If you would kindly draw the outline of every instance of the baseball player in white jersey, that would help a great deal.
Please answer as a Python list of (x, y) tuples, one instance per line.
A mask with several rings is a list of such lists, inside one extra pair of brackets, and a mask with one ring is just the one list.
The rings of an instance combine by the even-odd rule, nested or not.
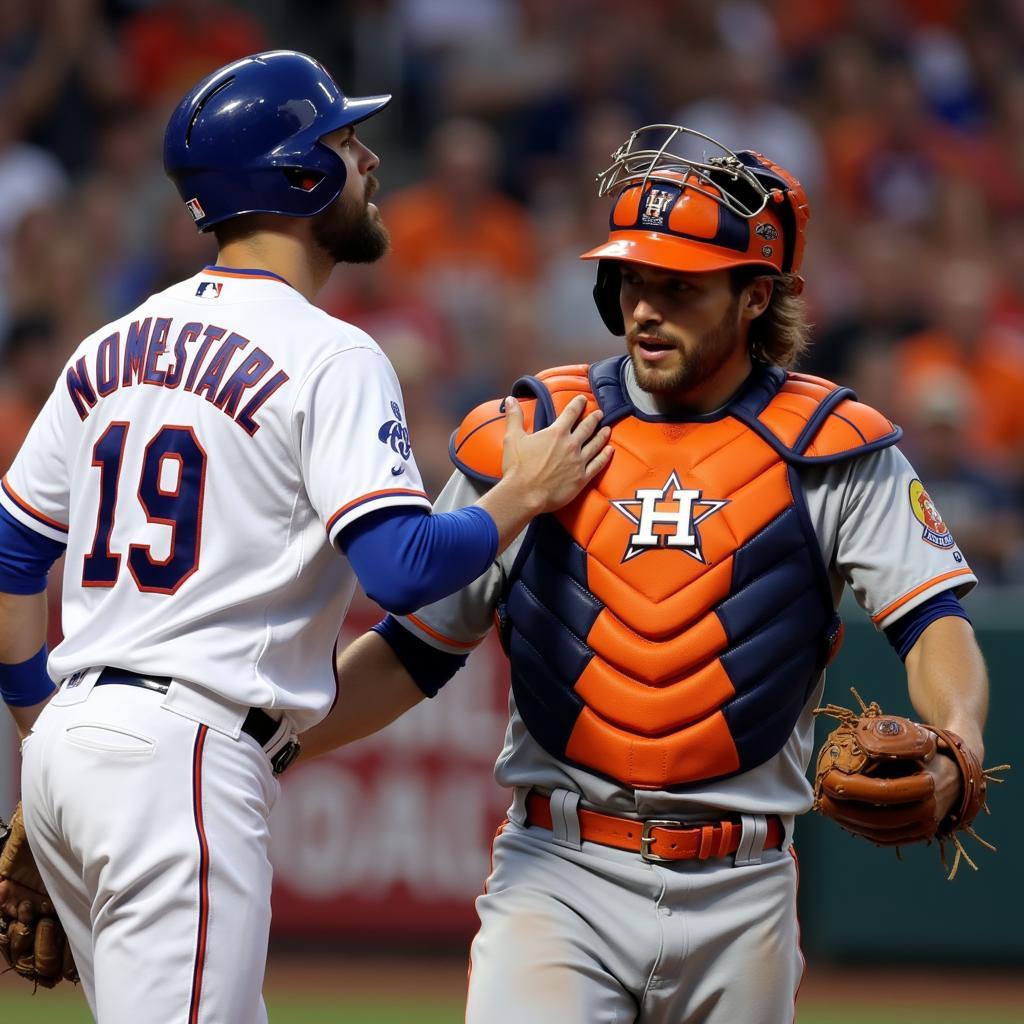
[[(462, 512), (433, 516), (411, 450), (399, 383), (385, 355), (364, 331), (328, 316), (309, 301), (337, 262), (370, 262), (385, 252), (388, 238), (371, 199), (377, 158), (356, 136), (355, 125), (384, 107), (390, 97), (346, 98), (320, 64), (300, 53), (276, 51), (237, 61), (200, 82), (171, 115), (164, 162), (199, 226), (218, 235), (219, 263), (147, 299), (139, 308), (92, 334), (75, 351), (2, 484), (0, 511), (0, 684), (23, 737), (23, 809), (28, 840), (72, 948), (90, 1008), (99, 1022), (253, 1022), (266, 1019), (261, 990), (270, 917), (268, 821), (281, 773), (299, 750), (296, 735), (321, 720), (337, 697), (333, 647), (358, 579), (385, 607), (407, 611), (466, 585), (537, 514), (567, 502), (609, 459), (595, 414), (581, 418), (582, 397), (550, 432), (525, 434), (518, 405), (510, 413), (506, 456), (509, 484)], [(46, 660), (43, 591), (48, 565), (64, 550), (63, 641)], [(0, 881), (0, 904), (17, 895), (11, 881)]]
[[(924, 721), (956, 731), (980, 758), (988, 692), (983, 662), (957, 597), (977, 581), (896, 442), (900, 430), (843, 387), (788, 371), (806, 340), (799, 275), (808, 203), (797, 180), (759, 154), (729, 151), (706, 139), (701, 163), (672, 153), (682, 127), (654, 126), (633, 133), (601, 177), (601, 191), (616, 194), (608, 241), (583, 257), (599, 260), (595, 298), (606, 325), (627, 340), (627, 354), (595, 364), (557, 368), (516, 384), (535, 426), (547, 422), (581, 393), (611, 427), (615, 458), (572, 504), (536, 522), (470, 586), (411, 615), (394, 617), (350, 647), (341, 665), (357, 684), (305, 739), (312, 754), (360, 736), (438, 689), (497, 621), (512, 673), (511, 718), (495, 776), (515, 797), (493, 847), (493, 870), (477, 903), (481, 927), (473, 944), (467, 1019), (471, 1024), (638, 1022), (645, 1024), (775, 1024), (792, 1019), (803, 966), (796, 915), (797, 862), (792, 842), (794, 818), (812, 805), (807, 769), (824, 668), (841, 641), (838, 602), (845, 585), (904, 659), (912, 703)], [(455, 472), (437, 504), (451, 510), (476, 501), (499, 479), (500, 402), (475, 409), (452, 437)], [(952, 758), (937, 756), (927, 766), (937, 822), (951, 811), (960, 783)], [(450, 661), (423, 671), (424, 650)]]

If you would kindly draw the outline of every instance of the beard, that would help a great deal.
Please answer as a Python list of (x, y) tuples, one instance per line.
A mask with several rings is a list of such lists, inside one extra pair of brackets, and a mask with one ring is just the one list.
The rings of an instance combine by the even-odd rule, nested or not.
[(362, 201), (343, 194), (326, 209), (312, 218), (312, 234), (316, 243), (338, 263), (366, 264), (376, 262), (388, 252), (390, 245), (390, 236), (378, 214), (371, 214), (368, 208), (369, 200), (377, 189), (377, 180), (370, 174)]
[[(650, 394), (683, 396), (699, 387), (714, 376), (725, 364), (735, 351), (738, 341), (736, 324), (739, 296), (731, 302), (719, 323), (709, 329), (699, 338), (692, 351), (687, 353), (677, 336), (654, 328), (636, 325), (629, 331), (630, 355), (637, 384)], [(681, 362), (677, 367), (669, 369), (647, 367), (633, 342), (639, 333), (676, 346)]]

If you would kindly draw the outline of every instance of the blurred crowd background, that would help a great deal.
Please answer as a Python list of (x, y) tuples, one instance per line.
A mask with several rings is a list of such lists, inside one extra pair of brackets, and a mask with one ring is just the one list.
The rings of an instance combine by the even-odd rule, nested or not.
[(287, 0), (0, 0), (0, 464), (6, 467), (71, 351), (87, 333), (215, 258), (211, 237), (198, 235), (161, 167), (162, 132), (169, 109), (199, 77), (229, 60), (263, 49), (285, 47), (310, 51), (351, 94), (395, 93), (391, 108), (359, 131), (381, 157), (379, 202), (393, 239), (393, 253), (373, 267), (340, 267), (318, 300), (327, 310), (368, 330), (389, 354), (403, 382), (416, 455), (432, 493), (448, 478), (447, 434), (473, 403), (502, 393), (523, 372), (615, 354), (622, 344), (602, 327), (591, 300), (594, 267), (576, 258), (606, 235), (608, 200), (597, 200), (594, 178), (633, 129), (650, 122), (687, 124), (735, 148), (756, 148), (799, 175), (811, 197), (812, 217), (804, 272), (816, 343), (801, 369), (841, 380), (905, 427), (905, 449), (983, 582), (1024, 583), (1024, 0)]

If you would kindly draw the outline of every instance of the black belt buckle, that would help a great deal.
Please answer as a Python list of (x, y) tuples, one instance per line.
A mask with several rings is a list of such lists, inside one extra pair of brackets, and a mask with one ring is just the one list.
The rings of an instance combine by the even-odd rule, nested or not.
[(274, 776), (280, 776), (296, 760), (301, 752), (301, 742), (297, 739), (292, 739), (284, 746), (270, 759)]

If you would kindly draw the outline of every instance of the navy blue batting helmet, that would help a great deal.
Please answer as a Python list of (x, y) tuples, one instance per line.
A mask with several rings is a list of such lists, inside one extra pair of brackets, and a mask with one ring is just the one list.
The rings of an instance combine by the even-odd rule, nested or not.
[(202, 80), (181, 100), (169, 119), (164, 139), (164, 165), (200, 230), (245, 213), (269, 213), (308, 218), (326, 209), (340, 195), (346, 180), (346, 167), (339, 156), (319, 141), (324, 135), (362, 121), (381, 110), (391, 99), (390, 94), (361, 98), (346, 97), (324, 67), (308, 55), (284, 49), (256, 54), (226, 65)]

